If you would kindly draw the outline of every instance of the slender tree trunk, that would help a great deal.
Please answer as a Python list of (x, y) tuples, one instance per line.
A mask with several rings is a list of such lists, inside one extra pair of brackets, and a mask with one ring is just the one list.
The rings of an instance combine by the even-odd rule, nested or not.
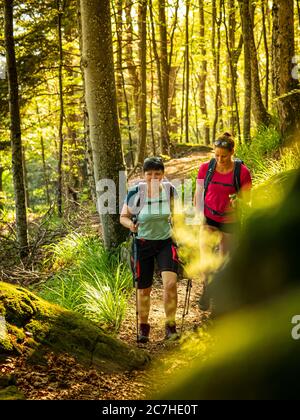
[(172, 136), (172, 138), (176, 140), (178, 135), (178, 131), (179, 127), (177, 114), (176, 101), (173, 100), (176, 96), (176, 86), (177, 74), (179, 67), (175, 66), (172, 66), (170, 70), (170, 74), (169, 79), (170, 83), (169, 88), (169, 102), (168, 100), (169, 106), (168, 115), (169, 115), (168, 119), (169, 123), (169, 130)]
[(269, 53), (268, 38), (267, 34), (266, 17), (266, 13), (268, 13), (268, 2), (265, 0), (261, 0), (262, 19), (263, 25), (263, 32), (264, 44), (266, 61), (265, 80), (265, 106), (267, 111), (269, 107), (269, 91), (270, 71), (270, 60)]
[(186, 55), (184, 51), (183, 64), (183, 69), (182, 82), (182, 86), (181, 93), (182, 91), (181, 100), (181, 107), (180, 126), (180, 142), (181, 144), (183, 140), (184, 122), (184, 113), (185, 95), (185, 84), (186, 64)]
[(282, 136), (284, 142), (287, 143), (292, 139), (294, 134), (299, 134), (300, 128), (300, 99), (298, 74), (295, 74), (294, 69), (295, 64), (294, 61), (295, 54), (294, 37), (294, 4), (293, 0), (274, 0), (273, 3), (273, 82), (276, 98), (275, 99), (279, 116), (280, 128)]
[(169, 88), (168, 110), (167, 114), (168, 126), (168, 131), (169, 135), (171, 134), (172, 138), (177, 139), (178, 135), (178, 127), (177, 116), (176, 103), (174, 103), (174, 100), (176, 92), (176, 83), (177, 73), (180, 66), (174, 66), (172, 65), (174, 46), (174, 38), (177, 27), (178, 21), (179, 0), (176, 1), (173, 20), (170, 38), (169, 45), (170, 43), (168, 63), (169, 79)]
[(4, 206), (4, 197), (2, 193), (3, 193), (3, 180), (2, 176), (3, 178), (4, 169), (1, 164), (0, 162), (0, 210), (3, 210)]
[[(92, 147), (90, 138), (89, 123), (89, 119), (86, 101), (84, 96), (82, 100), (83, 104), (82, 106), (83, 112), (83, 116), (84, 134), (83, 139), (85, 147), (85, 164), (90, 194), (92, 201), (96, 206), (96, 189), (94, 173), (93, 168), (94, 167), (93, 160)], [(80, 0), (77, 0), (77, 22), (78, 26), (79, 38), (80, 51), (83, 51), (82, 32)], [(86, 90), (85, 85), (85, 80), (84, 76), (82, 81), (83, 85), (83, 92), (85, 93)], [(82, 60), (80, 61), (82, 76), (84, 73), (84, 69)]]
[(2, 176), (3, 178), (4, 169), (1, 164), (0, 162), (0, 193), (4, 192), (3, 191), (3, 180)]
[[(153, 111), (154, 91), (154, 72), (152, 48), (152, 44), (150, 40), (149, 44), (150, 66), (151, 82), (150, 80), (151, 85), (150, 92), (150, 124), (151, 136), (152, 152), (153, 156), (156, 156), (156, 150), (155, 133), (154, 126)], [(148, 30), (149, 35), (151, 32), (150, 24), (149, 23)]]
[[(228, 53), (228, 80), (231, 79), (231, 83), (228, 89), (228, 106), (230, 110), (230, 115), (229, 124), (233, 135), (235, 133), (236, 123), (236, 116), (234, 108), (235, 106), (234, 96), (235, 82), (236, 74), (232, 70), (233, 67), (232, 58), (235, 49), (235, 45), (236, 39), (235, 41), (236, 27), (236, 19), (235, 0), (228, 0), (228, 27), (229, 25), (228, 31), (226, 28), (226, 38)], [(226, 24), (226, 15), (224, 10), (224, 21)], [(225, 9), (225, 1), (223, 5)]]
[(300, 0), (297, 0), (297, 4), (298, 16), (298, 23), (300, 29)]
[[(119, 68), (117, 73), (119, 78), (117, 85), (120, 83), (119, 89), (119, 93), (117, 94), (117, 98), (124, 98), (125, 104), (125, 110), (126, 114), (125, 116), (127, 127), (128, 136), (129, 148), (128, 152), (129, 160), (125, 159), (128, 167), (131, 165), (132, 169), (135, 165), (134, 150), (134, 146), (132, 137), (131, 126), (130, 109), (126, 87), (124, 73), (122, 69), (122, 31), (123, 27), (122, 18), (122, 10), (123, 0), (118, 0), (118, 14), (114, 11), (115, 21), (117, 29), (118, 28), (117, 32), (118, 50), (118, 57), (117, 64)], [(122, 111), (123, 108), (118, 99), (118, 104), (119, 118), (121, 121)]]
[(244, 123), (243, 132), (244, 140), (246, 143), (250, 141), (251, 137), (251, 94), (252, 90), (251, 65), (251, 36), (249, 22), (251, 18), (249, 8), (249, 0), (239, 0), (241, 15), (242, 26), (244, 43), (244, 85), (245, 89), (244, 100)]
[(138, 124), (139, 114), (139, 100), (140, 82), (138, 73), (136, 65), (133, 58), (133, 29), (131, 13), (132, 8), (133, 0), (125, 0), (126, 25), (125, 29), (126, 35), (127, 33), (126, 40), (126, 60), (128, 68), (128, 71), (130, 79), (130, 83), (133, 88), (133, 101), (136, 117), (136, 124)]
[(121, 204), (117, 191), (120, 180), (120, 171), (124, 171), (120, 131), (118, 121), (113, 56), (110, 0), (80, 0), (81, 7), (83, 55), (82, 59), (84, 70), (86, 92), (86, 101), (89, 114), (90, 133), (93, 155), (94, 173), (98, 197), (98, 209), (101, 219), (104, 243), (106, 249), (113, 249), (126, 239), (126, 230), (121, 228), (119, 221), (119, 212)]
[(7, 69), (9, 93), (9, 108), (10, 112), (12, 156), (12, 165), (15, 199), (17, 236), (19, 247), (20, 257), (24, 258), (29, 254), (28, 244), (27, 225), (26, 202), (24, 180), (23, 174), (24, 174), (22, 154), (21, 126), (20, 121), (19, 99), (18, 90), (18, 79), (16, 63), (14, 38), (13, 31), (13, 2), (10, 0), (4, 0), (4, 29), (6, 56)]
[(139, 139), (139, 146), (137, 163), (142, 164), (144, 160), (146, 153), (147, 124), (146, 115), (147, 86), (147, 70), (146, 66), (147, 36), (147, 24), (146, 20), (147, 16), (147, 0), (140, 0), (138, 8), (139, 39), (139, 50), (140, 72), (140, 83), (141, 81), (139, 96), (139, 119), (138, 123)]
[(35, 100), (36, 113), (40, 131), (40, 142), (41, 148), (42, 162), (43, 170), (44, 186), (46, 193), (47, 204), (50, 206), (50, 202), (49, 183), (50, 185), (48, 174), (46, 163), (45, 152), (44, 138), (42, 132), (42, 127), (39, 109), (37, 100), (36, 102)]
[(4, 206), (4, 197), (2, 193), (3, 193), (3, 177), (4, 169), (1, 164), (0, 162), (0, 210), (3, 210)]
[(249, 20), (247, 23), (249, 26), (250, 40), (251, 62), (252, 91), (253, 108), (252, 109), (255, 120), (258, 126), (269, 126), (271, 122), (271, 117), (268, 113), (263, 103), (260, 84), (259, 69), (258, 65), (257, 52), (254, 35), (254, 10), (252, 14), (251, 8), (253, 7), (251, 2), (248, 0), (245, 2), (248, 4), (249, 12)]
[(25, 192), (25, 202), (26, 208), (29, 208), (30, 206), (29, 186), (28, 179), (28, 174), (26, 162), (26, 157), (25, 148), (26, 147), (22, 146), (22, 153), (23, 169), (24, 173), (23, 173)]
[(189, 144), (189, 102), (190, 80), (190, 64), (189, 43), (189, 16), (190, 4), (190, 0), (186, 0), (186, 42), (186, 47), (185, 51), (186, 57), (186, 88), (185, 115), (185, 142)]
[(205, 42), (205, 28), (204, 5), (204, 0), (199, 0), (200, 27), (200, 37), (199, 44), (201, 55), (201, 60), (199, 80), (200, 94), (200, 106), (202, 117), (205, 121), (204, 126), (204, 140), (206, 145), (209, 145), (210, 141), (210, 133), (208, 117), (206, 98), (206, 91), (207, 69), (206, 51)]
[[(216, 86), (215, 103), (215, 116), (213, 124), (213, 131), (212, 135), (213, 141), (216, 137), (217, 128), (219, 120), (219, 126), (221, 131), (223, 126), (222, 117), (222, 108), (221, 110), (222, 102), (222, 96), (220, 80), (220, 60), (221, 38), (221, 29), (222, 13), (221, 0), (220, 3), (219, 17), (217, 19), (217, 5), (216, 0), (212, 0), (212, 17), (213, 21), (212, 30), (212, 45), (214, 61), (214, 69)], [(217, 27), (217, 47), (215, 44), (215, 33)]]
[(162, 125), (161, 130), (161, 154), (169, 154), (170, 142), (168, 131), (167, 120), (167, 116), (164, 111), (164, 107), (162, 106), (163, 100), (163, 89), (162, 82), (161, 65), (159, 57), (156, 39), (155, 33), (155, 29), (153, 11), (153, 5), (152, 0), (149, 0), (149, 7), (151, 27), (152, 37), (153, 52), (156, 63), (157, 69), (157, 74), (159, 89), (160, 106), (161, 120)]
[(231, 121), (232, 134), (235, 134), (235, 126), (237, 126), (238, 136), (239, 140), (241, 137), (241, 133), (239, 117), (239, 110), (237, 96), (236, 88), (237, 74), (237, 59), (240, 55), (235, 54), (235, 27), (236, 23), (235, 18), (235, 5), (234, 1), (230, 1), (230, 7), (234, 9), (230, 9), (230, 16), (231, 16), (229, 21), (230, 29), (228, 30), (226, 19), (225, 1), (222, 0), (222, 4), (224, 19), (224, 23), (226, 35), (226, 40), (227, 50), (229, 61), (229, 71), (231, 79), (231, 84), (229, 98), (229, 103), (231, 111)]
[(59, 145), (58, 168), (57, 193), (57, 198), (58, 214), (61, 218), (63, 214), (62, 204), (63, 186), (63, 171), (62, 167), (63, 163), (63, 153), (64, 139), (63, 134), (64, 112), (63, 85), (63, 60), (62, 37), (62, 17), (63, 11), (61, 7), (60, 0), (57, 0), (58, 24), (58, 43), (59, 57), (58, 70), (59, 92), (60, 111), (59, 118)]
[(120, 122), (122, 121), (123, 115), (123, 82), (122, 84), (123, 74), (122, 66), (123, 60), (122, 54), (123, 48), (123, 25), (122, 16), (123, 4), (123, 0), (117, 0), (116, 3), (117, 12), (115, 13), (115, 17), (116, 31), (118, 43), (117, 54), (117, 64), (116, 81), (117, 93), (118, 113)]
[[(158, 3), (159, 12), (160, 46), (161, 78), (162, 76), (162, 100), (161, 107), (163, 107), (163, 111), (161, 113), (161, 118), (165, 118), (165, 121), (161, 121), (161, 131), (163, 135), (167, 134), (167, 138), (163, 140), (163, 143), (169, 143), (169, 135), (168, 131), (169, 127), (168, 114), (169, 85), (169, 80), (170, 70), (168, 62), (167, 37), (167, 32), (166, 7), (166, 0), (159, 0)], [(165, 124), (167, 128), (167, 132), (165, 134), (163, 128)]]

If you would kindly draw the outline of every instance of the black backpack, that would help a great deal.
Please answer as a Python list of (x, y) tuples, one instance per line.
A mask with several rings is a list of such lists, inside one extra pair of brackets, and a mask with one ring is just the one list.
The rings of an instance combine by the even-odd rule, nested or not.
[[(234, 169), (233, 184), (229, 185), (228, 184), (224, 184), (224, 185), (229, 186), (234, 186), (237, 193), (240, 191), (241, 187), (241, 182), (240, 177), (241, 171), (241, 167), (244, 162), (243, 161), (239, 159), (235, 159), (234, 162)], [(204, 181), (204, 201), (206, 196), (209, 184), (211, 183), (217, 164), (217, 162), (215, 158), (213, 158), (209, 163), (208, 171), (207, 172)], [(223, 216), (226, 214), (221, 214), (218, 212), (209, 208), (209, 209), (214, 215)]]

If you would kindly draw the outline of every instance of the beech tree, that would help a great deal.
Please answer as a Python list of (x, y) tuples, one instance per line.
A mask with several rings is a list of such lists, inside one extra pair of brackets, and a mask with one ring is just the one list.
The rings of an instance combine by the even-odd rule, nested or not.
[(18, 79), (16, 63), (13, 24), (13, 0), (4, 0), (5, 37), (6, 57), (9, 94), (10, 128), (12, 153), (12, 165), (15, 199), (17, 238), (19, 245), (19, 250), (21, 258), (27, 257), (29, 251), (28, 246), (27, 223), (26, 198), (24, 180), (24, 172), (22, 146), (20, 117), (18, 83)]
[[(118, 121), (118, 115), (114, 74), (110, 0), (81, 0), (80, 4), (82, 28), (82, 62), (84, 70), (85, 84), (85, 95), (89, 119), (90, 135), (93, 157), (95, 179), (98, 197), (100, 201), (106, 192), (104, 187), (99, 187), (99, 181), (106, 179), (113, 181), (117, 189), (119, 185), (119, 172), (124, 170), (120, 133)], [(117, 190), (108, 198), (112, 200), (112, 206), (108, 203), (106, 212), (98, 206), (103, 232), (104, 245), (108, 249), (112, 249), (124, 240), (126, 233), (120, 226), (119, 219), (119, 202)]]

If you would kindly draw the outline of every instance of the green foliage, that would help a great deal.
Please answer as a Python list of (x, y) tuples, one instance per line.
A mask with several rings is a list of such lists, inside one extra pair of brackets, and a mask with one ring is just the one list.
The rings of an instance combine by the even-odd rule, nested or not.
[(132, 275), (126, 265), (121, 262), (118, 253), (111, 253), (105, 250), (98, 237), (92, 236), (86, 237), (73, 232), (57, 244), (49, 247), (52, 251), (52, 267), (60, 272), (40, 290), (40, 295), (50, 301), (72, 310), (78, 311), (88, 318), (98, 322), (109, 330), (117, 332), (125, 315), (127, 300), (132, 286)]
[(268, 165), (268, 159), (279, 149), (280, 145), (280, 135), (275, 128), (271, 127), (272, 128), (264, 128), (259, 130), (253, 138), (250, 145), (246, 144), (238, 145), (236, 148), (236, 156), (244, 161), (244, 162), (248, 167), (254, 175), (267, 169)]

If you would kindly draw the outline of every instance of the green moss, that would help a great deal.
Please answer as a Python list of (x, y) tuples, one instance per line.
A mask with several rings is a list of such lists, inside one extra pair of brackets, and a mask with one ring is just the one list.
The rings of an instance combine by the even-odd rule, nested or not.
[[(80, 314), (65, 310), (58, 306), (45, 301), (26, 290), (12, 285), (0, 282), (0, 307), (8, 325), (10, 341), (3, 343), (0, 353), (21, 350), (17, 343), (23, 340), (24, 351), (28, 354), (28, 360), (42, 363), (44, 355), (49, 351), (68, 353), (84, 364), (88, 365), (92, 364), (106, 371), (137, 368), (144, 366), (150, 360), (147, 353), (138, 349), (131, 348), (120, 341), (106, 335), (98, 325), (83, 318)], [(25, 331), (31, 332), (31, 336), (26, 338)]]
[(2, 390), (0, 390), (0, 400), (24, 400), (25, 398), (23, 394), (18, 390), (16, 386), (10, 386), (6, 388), (5, 388)]
[(24, 332), (23, 329), (17, 327), (11, 324), (8, 324), (8, 329), (7, 327), (8, 333), (12, 334), (15, 338), (17, 343), (22, 343), (25, 339), (26, 337)]
[(33, 334), (33, 336), (40, 340), (44, 339), (47, 335), (50, 327), (45, 321), (44, 323), (38, 320), (34, 319), (33, 319), (27, 324), (26, 325), (26, 331), (27, 331)]
[(0, 354), (8, 354), (13, 352), (14, 348), (14, 347), (11, 341), (8, 336), (4, 338), (0, 338)]

